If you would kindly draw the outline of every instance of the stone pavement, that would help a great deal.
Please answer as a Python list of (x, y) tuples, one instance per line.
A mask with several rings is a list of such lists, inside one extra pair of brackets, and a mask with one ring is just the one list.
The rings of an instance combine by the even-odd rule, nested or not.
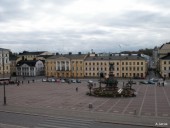
[(0, 123), (0, 128), (28, 128), (26, 127), (14, 125), (4, 124)]
[[(85, 82), (81, 84), (50, 83), (42, 82), (29, 83), (24, 82), (24, 84), (20, 86), (7, 86), (7, 106), (0, 105), (0, 111), (15, 112), (20, 113), (40, 115), (49, 116), (56, 116), (71, 117), (91, 119), (97, 121), (119, 123), (132, 124), (153, 126), (157, 123), (166, 123), (170, 126), (170, 86), (168, 85), (164, 87), (159, 87), (152, 85), (136, 85), (132, 86), (138, 91), (138, 96), (131, 98), (111, 98), (91, 97), (87, 96), (85, 92), (89, 91), (87, 87), (87, 83)], [(3, 89), (0, 85), (0, 94), (3, 94)], [(0, 97), (0, 102), (3, 103), (3, 96)], [(93, 108), (88, 108), (89, 104), (93, 104)], [(76, 87), (79, 87), (78, 92), (75, 91)]]

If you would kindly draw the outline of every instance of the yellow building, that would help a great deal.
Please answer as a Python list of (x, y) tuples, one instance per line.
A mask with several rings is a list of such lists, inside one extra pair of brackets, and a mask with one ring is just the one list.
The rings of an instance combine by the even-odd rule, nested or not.
[(17, 60), (17, 62), (21, 60), (37, 60), (40, 58), (37, 58), (41, 56), (45, 55), (43, 56), (48, 55), (54, 55), (52, 53), (45, 51), (39, 51), (35, 52), (23, 51), (23, 53), (19, 53), (18, 57), (19, 57)]
[(69, 58), (70, 56), (71, 62), (71, 66), (72, 68), (71, 73), (71, 77), (74, 78), (83, 78), (84, 76), (84, 61), (87, 55), (79, 53), (79, 54), (70, 55)]
[(45, 62), (46, 69), (45, 73), (46, 71), (46, 76), (50, 77), (52, 76), (59, 77), (57, 78), (61, 77), (64, 78), (62, 77), (68, 78), (66, 77), (71, 77), (75, 78), (84, 77), (84, 60), (86, 56), (86, 55), (80, 53), (78, 54), (73, 54), (69, 53), (71, 54), (59, 55), (57, 55), (47, 58)]
[(10, 50), (6, 49), (0, 48), (0, 77), (9, 77), (10, 75), (10, 67), (9, 54)]
[(160, 57), (159, 64), (159, 69), (161, 76), (166, 78), (170, 78), (170, 54), (168, 54), (168, 55), (161, 58)]
[(158, 50), (158, 58), (159, 58), (166, 56), (169, 52), (170, 54), (170, 42), (163, 44)]
[(84, 71), (86, 77), (99, 77), (100, 72), (103, 72), (107, 77), (109, 74), (109, 63), (113, 63), (114, 65), (114, 76), (117, 77), (142, 77), (142, 78), (146, 77), (147, 69), (147, 63), (145, 59), (141, 57), (137, 56), (89, 56), (85, 59), (84, 64), (85, 62)]

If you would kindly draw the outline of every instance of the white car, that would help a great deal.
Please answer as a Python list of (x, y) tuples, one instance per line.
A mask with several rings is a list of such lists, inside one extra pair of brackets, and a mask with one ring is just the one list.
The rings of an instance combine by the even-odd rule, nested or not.
[(74, 79), (71, 80), (72, 83), (76, 83), (76, 80)]
[(65, 83), (65, 80), (63, 79), (61, 79), (61, 83)]
[(88, 83), (93, 83), (93, 81), (92, 80), (88, 80)]
[(42, 82), (47, 82), (47, 79), (45, 77), (43, 80), (42, 78)]
[(48, 78), (48, 82), (54, 82), (57, 81), (53, 78)]

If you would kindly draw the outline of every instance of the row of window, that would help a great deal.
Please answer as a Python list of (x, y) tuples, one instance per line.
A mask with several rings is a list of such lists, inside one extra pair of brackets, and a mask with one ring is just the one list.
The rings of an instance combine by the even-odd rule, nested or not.
[[(143, 65), (145, 63), (141, 62), (132, 62), (134, 63), (130, 62), (122, 62), (121, 64), (124, 65), (133, 65), (131, 64), (136, 65)], [(107, 63), (105, 62), (101, 62), (99, 63), (100, 62), (95, 63), (93, 62), (89, 62), (87, 63), (86, 61), (85, 65), (107, 65)], [(113, 62), (113, 65), (119, 65), (120, 63), (121, 62)]]
[[(10, 55), (8, 54), (3, 54), (3, 57), (8, 57)], [(2, 53), (1, 52), (0, 57), (2, 57)]]
[(25, 71), (34, 70), (34, 68), (22, 67), (23, 68), (19, 67), (16, 69), (19, 71), (23, 70), (21, 71)]
[(170, 70), (170, 67), (163, 67), (164, 70)]
[[(144, 77), (144, 73), (122, 73), (121, 76), (120, 76), (120, 73), (116, 73), (115, 75), (114, 73), (114, 76), (119, 77), (123, 76), (121, 77), (136, 77), (134, 76)], [(85, 73), (86, 76), (99, 76), (99, 73)], [(106, 75), (106, 74), (107, 73), (103, 74)]]
[[(144, 62), (121, 62), (121, 65), (144, 65)], [(85, 65), (108, 65), (108, 63), (104, 62), (95, 62), (97, 63), (93, 62), (85, 62)], [(66, 64), (64, 63), (69, 64), (69, 62), (67, 61), (57, 61), (58, 66), (59, 65), (62, 64)], [(82, 61), (72, 61), (72, 63), (78, 63), (82, 64), (84, 62)], [(113, 65), (120, 65), (120, 62), (113, 62)], [(46, 62), (47, 64), (49, 63), (53, 64), (52, 63), (56, 64), (56, 62), (54, 61), (50, 61), (52, 62)]]
[[(9, 69), (8, 66), (4, 66), (4, 70), (8, 70)], [(3, 70), (3, 67), (0, 67), (0, 70)]]
[[(122, 67), (122, 71), (143, 71), (144, 70), (143, 67)], [(88, 71), (101, 71), (105, 70), (106, 71), (110, 69), (107, 68), (97, 68), (99, 67), (95, 68), (87, 68), (86, 66), (85, 70)], [(118, 71), (121, 69), (119, 68), (114, 68), (114, 71)]]
[(170, 64), (170, 61), (164, 61), (164, 64)]

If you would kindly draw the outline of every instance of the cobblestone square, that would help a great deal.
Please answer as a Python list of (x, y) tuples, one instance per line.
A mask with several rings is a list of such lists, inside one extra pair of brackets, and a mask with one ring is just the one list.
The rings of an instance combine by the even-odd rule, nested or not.
[[(133, 85), (133, 88), (135, 88), (138, 94), (137, 97), (125, 98), (110, 98), (96, 97), (85, 95), (89, 90), (87, 87), (87, 82), (67, 84), (68, 83), (57, 83), (43, 82), (39, 81), (34, 83), (24, 83), (19, 86), (13, 85), (6, 85), (7, 105), (11, 106), (20, 107), (40, 108), (55, 109), (62, 109), (80, 111), (85, 111), (111, 113), (115, 114), (126, 115), (150, 116), (155, 117), (170, 117), (170, 86), (168, 85), (164, 87), (159, 87), (155, 85)], [(3, 86), (0, 86), (0, 95), (1, 93), (0, 101), (3, 105)], [(93, 108), (89, 108), (89, 104), (92, 104)], [(76, 87), (78, 87), (78, 92), (76, 92)]]

